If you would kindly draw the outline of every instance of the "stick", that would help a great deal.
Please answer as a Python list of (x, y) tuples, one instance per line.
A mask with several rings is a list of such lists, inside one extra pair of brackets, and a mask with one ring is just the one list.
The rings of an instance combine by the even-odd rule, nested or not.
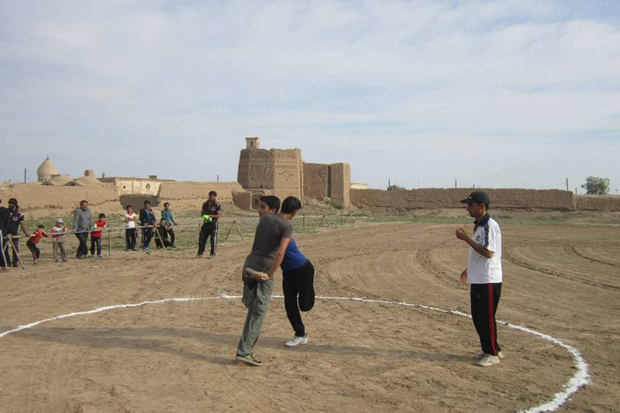
[(8, 262), (6, 258), (4, 244), (4, 235), (1, 229), (0, 232), (0, 247), (3, 260), (6, 269), (8, 266)]
[(108, 230), (108, 248), (108, 253), (110, 257), (111, 255), (111, 233), (109, 229)]
[(242, 240), (244, 240), (244, 237), (241, 230), (239, 223), (239, 221), (234, 221), (236, 228)]
[(224, 241), (227, 241), (230, 234), (233, 228), (233, 227), (232, 223), (224, 239)]
[(18, 261), (22, 270), (25, 270), (25, 268), (19, 254), (12, 241), (13, 237), (12, 234), (8, 234), (9, 240), (9, 244), (11, 247), (14, 253), (18, 259)]
[(166, 248), (163, 238), (161, 236), (161, 235), (158, 230), (159, 225), (155, 225), (154, 227), (155, 235), (156, 240), (158, 237), (160, 241), (163, 249), (165, 252)]

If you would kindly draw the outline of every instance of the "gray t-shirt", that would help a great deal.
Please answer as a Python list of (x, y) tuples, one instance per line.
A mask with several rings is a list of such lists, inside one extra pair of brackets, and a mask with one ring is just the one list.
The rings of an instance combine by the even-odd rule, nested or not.
[(252, 261), (262, 266), (266, 269), (270, 269), (277, 255), (277, 251), (282, 239), (292, 237), (293, 229), (292, 225), (288, 220), (277, 214), (263, 214), (260, 219), (256, 232), (252, 250), (248, 258)]

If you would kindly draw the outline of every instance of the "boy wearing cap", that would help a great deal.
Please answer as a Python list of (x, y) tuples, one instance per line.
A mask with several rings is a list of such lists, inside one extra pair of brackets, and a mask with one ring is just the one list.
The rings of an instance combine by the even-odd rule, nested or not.
[(473, 238), (469, 236), (463, 228), (457, 228), (456, 237), (470, 245), (468, 264), (460, 277), (460, 282), (470, 284), (471, 313), (473, 322), (480, 339), (482, 352), (476, 356), (481, 359), (477, 364), (484, 367), (489, 367), (499, 363), (503, 355), (500, 346), (497, 341), (497, 326), (495, 316), (500, 298), (503, 278), (501, 261), (502, 247), (501, 231), (499, 225), (487, 212), (490, 202), (486, 192), (476, 191), (460, 202), (467, 204), (467, 210), (470, 216), (475, 218)]
[(60, 257), (62, 260), (62, 262), (67, 262), (65, 247), (65, 243), (67, 231), (65, 224), (61, 218), (56, 218), (56, 225), (52, 229), (51, 233), (53, 244), (53, 258), (55, 262), (58, 262), (59, 254), (60, 251)]

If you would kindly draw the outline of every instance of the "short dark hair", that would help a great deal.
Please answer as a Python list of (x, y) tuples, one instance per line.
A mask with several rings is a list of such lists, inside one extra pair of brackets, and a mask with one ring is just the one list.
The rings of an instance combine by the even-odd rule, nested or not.
[(125, 208), (125, 209), (132, 208), (133, 210), (133, 206), (131, 205), (127, 205)]
[(45, 227), (45, 226), (41, 224), (40, 223), (37, 227), (41, 229), (44, 229)]
[(149, 204), (150, 206), (151, 202), (149, 200), (145, 200), (144, 203), (144, 205)]
[(88, 202), (87, 200), (81, 200), (80, 202), (80, 206), (81, 205), (85, 203), (89, 203)]
[(16, 198), (10, 198), (8, 202), (8, 204), (12, 204), (17, 206), (18, 204), (18, 202)]
[(170, 203), (168, 202), (166, 202), (162, 205), (167, 206), (165, 205), (170, 205)]
[(212, 190), (212, 191), (209, 192), (209, 196), (213, 195), (216, 196), (217, 196), (217, 192)]
[(107, 216), (103, 213), (100, 213), (98, 217), (99, 219), (104, 218)]
[(279, 212), (280, 204), (280, 200), (278, 197), (271, 195), (260, 196), (260, 201), (264, 202), (268, 205), (269, 209), (275, 209), (276, 214), (277, 213)]
[(285, 198), (282, 204), (281, 211), (281, 213), (288, 214), (290, 214), (301, 209), (302, 207), (301, 201), (297, 198), (293, 196), (288, 196), (290, 197)]

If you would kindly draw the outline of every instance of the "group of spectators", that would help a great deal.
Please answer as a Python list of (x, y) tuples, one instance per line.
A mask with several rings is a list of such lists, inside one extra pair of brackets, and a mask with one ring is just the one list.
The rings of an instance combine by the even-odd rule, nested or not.
[[(90, 237), (90, 256), (102, 258), (102, 238), (105, 231), (109, 230), (106, 215), (100, 212), (95, 221), (87, 200), (82, 200), (75, 211), (71, 228), (67, 227), (61, 217), (57, 218), (51, 232), (47, 233), (44, 225), (40, 225), (31, 233), (27, 230), (24, 214), (21, 210), (17, 199), (11, 198), (8, 202), (8, 207), (4, 207), (0, 199), (0, 267), (5, 271), (9, 266), (18, 267), (20, 263), (19, 251), (21, 232), (26, 239), (26, 245), (32, 255), (33, 264), (37, 263), (41, 253), (39, 245), (43, 238), (52, 238), (53, 248), (53, 258), (55, 262), (67, 262), (67, 255), (65, 245), (67, 234), (74, 234), (79, 242), (76, 252), (76, 259), (82, 259), (89, 256), (88, 241)], [(159, 221), (147, 199), (137, 215), (131, 205), (126, 205), (125, 222), (125, 231), (126, 251), (137, 251), (138, 228), (141, 235), (141, 248), (147, 252), (154, 237), (157, 248), (175, 248), (175, 234), (173, 226), (177, 225), (169, 202), (165, 202)], [(217, 249), (218, 220), (223, 209), (217, 200), (217, 193), (211, 190), (208, 200), (203, 204), (201, 212), (202, 226), (200, 232), (197, 259), (202, 256), (206, 248), (207, 239), (211, 239), (210, 257), (214, 257)]]

